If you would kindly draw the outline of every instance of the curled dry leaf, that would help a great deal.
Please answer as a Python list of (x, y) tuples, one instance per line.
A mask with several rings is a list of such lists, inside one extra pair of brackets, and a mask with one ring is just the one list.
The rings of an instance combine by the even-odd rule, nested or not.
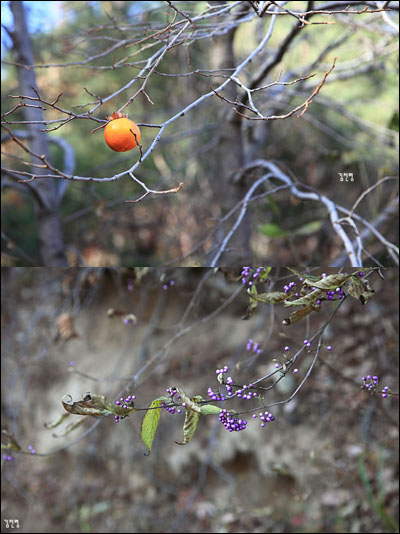
[(290, 301), (285, 301), (284, 304), (285, 307), (302, 306), (307, 306), (311, 304), (320, 298), (322, 294), (323, 293), (321, 289), (315, 289), (315, 290), (308, 294), (304, 296), (294, 300)]
[(314, 311), (318, 312), (321, 308), (320, 303), (314, 302), (310, 304), (291, 313), (289, 317), (284, 319), (281, 323), (286, 326), (296, 323)]
[(3, 449), (17, 451), (21, 450), (21, 448), (16, 439), (8, 430), (4, 429), (2, 429), (2, 440), (4, 440), (4, 442), (2, 441), (1, 445), (1, 449)]
[(184, 435), (184, 440), (181, 442), (174, 442), (180, 445), (184, 445), (188, 444), (191, 440), (196, 430), (198, 423), (200, 415), (197, 411), (193, 411), (192, 409), (186, 409), (185, 418), (183, 429)]
[(82, 401), (73, 402), (71, 395), (66, 396), (62, 399), (62, 403), (65, 410), (70, 413), (76, 415), (101, 417), (100, 416), (118, 415), (122, 416), (130, 414), (137, 410), (133, 406), (133, 402), (125, 408), (117, 405), (102, 395), (98, 395), (89, 393), (85, 393), (83, 396)]
[(253, 299), (257, 301), (257, 302), (266, 303), (270, 303), (274, 304), (282, 302), (286, 300), (288, 296), (287, 293), (283, 292), (275, 291), (276, 292), (263, 293), (255, 295), (248, 292), (250, 295), (252, 300)]
[(338, 287), (340, 287), (349, 279), (351, 275), (344, 273), (337, 273), (330, 275), (317, 281), (313, 279), (311, 280), (307, 277), (304, 281), (304, 285), (314, 287), (323, 290), (334, 290)]
[(366, 305), (373, 296), (375, 292), (371, 287), (368, 280), (363, 281), (355, 276), (352, 276), (348, 284), (347, 290), (349, 294), (355, 298), (359, 299), (362, 305)]

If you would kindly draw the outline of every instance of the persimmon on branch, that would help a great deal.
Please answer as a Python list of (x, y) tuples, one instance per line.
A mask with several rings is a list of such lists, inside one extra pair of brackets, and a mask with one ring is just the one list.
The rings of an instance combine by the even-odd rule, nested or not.
[[(19, 65), (29, 69), (58, 67), (107, 68), (90, 65), (94, 60), (105, 57), (113, 53), (116, 49), (140, 44), (146, 47), (150, 40), (152, 46), (159, 46), (158, 50), (146, 60), (145, 65), (139, 68), (139, 72), (123, 87), (108, 96), (98, 96), (84, 87), (83, 90), (97, 99), (94, 106), (85, 113), (79, 114), (58, 105), (62, 93), (58, 94), (54, 100), (44, 99), (35, 88), (36, 97), (24, 95), (10, 95), (10, 97), (20, 99), (21, 103), (2, 115), (3, 124), (32, 124), (38, 121), (11, 121), (8, 117), (21, 107), (30, 106), (25, 100), (35, 101), (44, 105), (41, 109), (52, 109), (65, 115), (65, 118), (40, 121), (40, 124), (61, 124), (41, 131), (51, 132), (76, 119), (92, 120), (104, 124), (104, 119), (97, 118), (94, 114), (102, 106), (119, 94), (127, 90), (137, 82), (142, 81), (141, 85), (117, 111), (122, 112), (141, 94), (152, 104), (154, 104), (145, 89), (150, 77), (158, 73), (157, 67), (165, 56), (173, 47), (182, 45), (188, 38), (192, 41), (205, 38), (237, 28), (240, 24), (261, 16), (271, 16), (271, 22), (266, 35), (248, 57), (231, 72), (220, 86), (201, 96), (160, 125), (155, 124), (137, 123), (141, 126), (160, 129), (149, 148), (134, 166), (117, 175), (99, 180), (103, 182), (117, 180), (124, 176), (132, 176), (139, 164), (143, 162), (157, 146), (167, 126), (171, 124), (201, 104), (207, 99), (216, 95), (225, 99), (220, 93), (228, 83), (237, 83), (243, 90), (243, 97), (238, 98), (241, 107), (246, 107), (245, 99), (250, 97), (252, 92), (263, 91), (276, 84), (288, 85), (290, 83), (277, 81), (266, 85), (260, 85), (271, 69), (282, 57), (294, 36), (278, 52), (274, 61), (247, 86), (237, 78), (239, 74), (265, 47), (271, 36), (277, 15), (291, 15), (304, 24), (313, 24), (307, 19), (317, 15), (332, 15), (336, 14), (361, 15), (366, 13), (391, 12), (394, 6), (372, 9), (368, 6), (360, 10), (342, 9), (332, 2), (332, 9), (315, 9), (302, 12), (290, 10), (276, 2), (264, 3), (261, 13), (257, 9), (252, 13), (243, 8), (243, 2), (235, 2), (229, 5), (217, 6), (209, 6), (201, 13), (195, 16), (176, 7), (172, 1), (167, 3), (172, 12), (172, 20), (165, 26), (149, 34), (147, 27), (144, 31), (140, 25), (137, 29), (138, 33), (143, 32), (143, 38), (122, 39), (101, 53), (93, 55), (82, 61), (61, 64), (35, 65)], [(279, 116), (265, 116), (252, 104), (249, 109), (259, 116), (255, 117), (242, 116), (253, 120), (268, 120), (287, 119), (297, 111), (304, 113), (324, 83), (332, 69), (325, 73), (321, 83), (300, 107)], [(128, 56), (107, 67), (113, 69), (127, 66), (136, 67), (135, 63), (128, 63)], [(61, 173), (56, 173), (59, 178), (80, 181), (96, 181), (95, 178), (79, 176), (65, 176)], [(90, 35), (104, 29), (115, 29), (115, 24), (109, 27), (105, 25), (92, 28), (87, 34)], [(235, 20), (217, 18), (228, 13), (237, 13)], [(178, 76), (203, 74), (201, 70), (197, 69), (187, 74), (177, 74)], [(31, 175), (31, 179), (43, 179), (44, 175)], [(313, 75), (306, 75), (295, 81), (305, 80)], [(207, 26), (210, 17), (214, 21)], [(141, 48), (134, 53), (140, 55)], [(56, 175), (45, 175), (53, 179)], [(116, 27), (121, 31), (128, 28)], [(241, 114), (240, 110), (236, 109), (237, 113)]]
[[(225, 146), (220, 149), (213, 162), (222, 191), (214, 189), (213, 173), (205, 177), (222, 213), (210, 235), (219, 237), (202, 248), (214, 266), (232, 251), (246, 251), (247, 243), (242, 231), (246, 227), (252, 203), (284, 189), (299, 200), (318, 202), (328, 214), (334, 241), (338, 237), (344, 262), (357, 267), (370, 260), (379, 265), (379, 254), (366, 244), (366, 237), (372, 237), (393, 263), (398, 264), (398, 248), (385, 237), (377, 225), (384, 218), (368, 221), (353, 210), (346, 216), (346, 208), (324, 195), (291, 178), (289, 170), (276, 169), (273, 162), (262, 160), (265, 148), (262, 124), (252, 121), (294, 120), (295, 114), (311, 123), (345, 145), (357, 146), (351, 138), (354, 130), (345, 128), (339, 133), (312, 114), (316, 105), (335, 109), (329, 116), (346, 115), (358, 129), (365, 130), (376, 140), (385, 129), (384, 145), (389, 147), (397, 141), (395, 132), (356, 116), (356, 112), (328, 97), (327, 84), (376, 71), (398, 49), (392, 31), (398, 7), (393, 1), (379, 7), (371, 2), (353, 2), (349, 8), (339, 1), (319, 4), (308, 3), (305, 9), (290, 9), (292, 5), (280, 2), (242, 2), (183, 5), (168, 0), (156, 7), (157, 20), (151, 17), (131, 23), (117, 20), (109, 13), (105, 23), (82, 29), (83, 35), (68, 38), (69, 47), (86, 56), (79, 61), (41, 65), (6, 62), (27, 70), (46, 68), (84, 69), (89, 75), (123, 68), (126, 75), (123, 86), (102, 91), (89, 86), (81, 88), (81, 97), (69, 105), (65, 105), (66, 95), (56, 88), (54, 95), (36, 88), (28, 94), (32, 81), (11, 96), (10, 109), (1, 116), (5, 131), (4, 141), (11, 140), (16, 147), (32, 157), (34, 163), (19, 160), (9, 151), (3, 170), (7, 177), (7, 186), (23, 187), (30, 192), (42, 185), (45, 179), (66, 185), (72, 181), (101, 183), (130, 179), (141, 189), (125, 200), (132, 205), (152, 196), (178, 193), (182, 187), (181, 177), (172, 182), (173, 171), (167, 177), (157, 168), (165, 181), (162, 185), (150, 186), (142, 164), (168, 141), (168, 132), (190, 119), (199, 117), (205, 104), (229, 111), (228, 118), (210, 125), (207, 114), (200, 128), (192, 128), (191, 135), (202, 135), (208, 127), (216, 129), (211, 136), (211, 147), (217, 151), (220, 135), (235, 122), (236, 132), (231, 129), (232, 139), (242, 139), (239, 162), (220, 174), (217, 167), (226, 156)], [(143, 99), (157, 110), (157, 118), (137, 124), (151, 134), (138, 148), (121, 172), (103, 177), (78, 175), (74, 169), (58, 168), (50, 158), (31, 150), (13, 127), (39, 125), (41, 132), (63, 134), (62, 126), (83, 119), (95, 137), (106, 124), (104, 109), (114, 101), (119, 112), (131, 109)], [(196, 68), (190, 46), (196, 42), (200, 47), (222, 37), (233, 46), (237, 41), (237, 30), (249, 23), (255, 27), (253, 47), (246, 47), (240, 59), (226, 57), (219, 68)], [(307, 62), (291, 63), (291, 69), (274, 76), (274, 71), (295, 46), (296, 40), (314, 24), (333, 24), (336, 15), (342, 25), (348, 24), (343, 33), (317, 46), (316, 57)], [(192, 79), (195, 93), (189, 93), (183, 104), (179, 98), (173, 110), (160, 109), (150, 83), (158, 77), (169, 80)], [(377, 35), (372, 55), (367, 45), (358, 57), (349, 60), (335, 51), (354, 35), (353, 24), (362, 20), (366, 30), (372, 24)], [(244, 160), (247, 168), (255, 162), (264, 161), (258, 168), (265, 168), (268, 172), (256, 183), (230, 181), (231, 171), (239, 173)], [(293, 19), (294, 24), (278, 42), (270, 44), (281, 16)], [(26, 112), (26, 107), (51, 114), (51, 118), (35, 117), (42, 120), (13, 120), (17, 113)], [(391, 207), (377, 206), (375, 211), (394, 214), (392, 198)], [(170, 164), (174, 171), (188, 155), (178, 151), (179, 162)], [(179, 129), (171, 138), (186, 139), (185, 130)], [(68, 216), (70, 220), (93, 210), (89, 208)], [(174, 68), (177, 47), (186, 53), (178, 56), (178, 68)], [(165, 68), (165, 61), (171, 57), (172, 70)], [(193, 250), (197, 250), (209, 239), (205, 237)], [(269, 187), (273, 179), (279, 182), (276, 187)], [(333, 65), (329, 53), (338, 58)], [(194, 159), (197, 152), (191, 151), (189, 157)], [(187, 57), (186, 68), (181, 58)], [(155, 88), (164, 87), (155, 81)]]

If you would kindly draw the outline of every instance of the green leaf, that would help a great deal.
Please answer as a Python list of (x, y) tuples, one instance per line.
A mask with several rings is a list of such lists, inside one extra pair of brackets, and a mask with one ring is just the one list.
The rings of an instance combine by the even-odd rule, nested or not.
[(190, 442), (197, 428), (198, 423), (200, 415), (201, 414), (189, 408), (186, 408), (186, 412), (184, 424), (183, 428), (184, 438), (183, 442), (175, 442), (180, 445), (185, 445)]
[(297, 235), (308, 236), (313, 234), (317, 232), (321, 229), (323, 222), (318, 220), (314, 221), (312, 221), (305, 224), (299, 227), (293, 231), (292, 232), (293, 235)]
[(267, 278), (269, 274), (272, 269), (272, 267), (264, 267), (262, 271), (261, 270), (258, 279), (260, 281), (266, 281)]
[(161, 412), (161, 407), (164, 402), (165, 404), (165, 398), (161, 397), (156, 399), (152, 401), (147, 410), (143, 418), (141, 428), (141, 438), (144, 444), (147, 448), (148, 452), (147, 456), (150, 455), (154, 438), (158, 425)]
[(282, 229), (277, 225), (273, 223), (267, 223), (259, 226), (259, 231), (261, 234), (271, 238), (287, 237), (289, 233)]
[(268, 198), (269, 208), (270, 206), (271, 210), (278, 219), (281, 215), (281, 211), (277, 203), (272, 195), (269, 195)]
[(210, 415), (219, 414), (221, 411), (221, 407), (216, 406), (207, 404), (208, 405), (205, 405), (201, 406), (201, 414), (204, 415)]

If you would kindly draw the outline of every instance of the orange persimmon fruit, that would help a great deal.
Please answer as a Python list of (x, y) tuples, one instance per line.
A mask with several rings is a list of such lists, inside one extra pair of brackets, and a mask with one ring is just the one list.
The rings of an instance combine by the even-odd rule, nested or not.
[(104, 138), (108, 146), (113, 150), (119, 152), (124, 152), (133, 149), (140, 141), (141, 134), (138, 126), (134, 122), (127, 118), (127, 116), (120, 113), (114, 113), (107, 118), (109, 121), (104, 130)]

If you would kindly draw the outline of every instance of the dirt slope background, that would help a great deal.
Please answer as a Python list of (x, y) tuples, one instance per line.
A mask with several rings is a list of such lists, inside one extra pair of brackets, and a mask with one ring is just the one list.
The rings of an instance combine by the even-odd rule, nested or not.
[[(281, 320), (289, 314), (283, 306), (259, 305), (251, 319), (242, 320), (249, 302), (242, 284), (233, 277), (241, 273), (186, 268), (137, 270), (2, 268), (2, 428), (11, 432), (26, 453), (6, 452), (13, 460), (2, 459), (2, 530), (7, 530), (5, 520), (18, 519), (21, 532), (392, 532), (398, 531), (398, 395), (383, 400), (379, 394), (372, 396), (361, 390), (361, 377), (369, 373), (380, 375), (379, 391), (385, 384), (398, 393), (398, 271), (387, 270), (383, 281), (374, 273), (369, 280), (377, 293), (366, 306), (348, 297), (324, 331), (323, 342), (333, 350), (322, 350), (308, 380), (291, 402), (270, 408), (276, 419), (264, 428), (247, 413), (247, 431), (228, 433), (213, 415), (201, 417), (194, 439), (184, 447), (174, 443), (182, 440), (183, 415), (162, 413), (150, 457), (140, 439), (141, 411), (116, 424), (112, 417), (88, 421), (66, 437), (52, 437), (56, 431), (43, 427), (63, 413), (61, 398), (68, 393), (77, 401), (88, 391), (115, 399), (132, 376), (137, 382), (125, 393), (136, 394), (136, 407), (144, 408), (170, 386), (179, 386), (192, 395), (207, 397), (207, 387), (218, 388), (215, 370), (226, 364), (237, 383), (245, 384), (268, 373), (287, 345), (293, 354), (329, 317), (335, 305), (330, 303), (307, 321), (284, 327)], [(300, 361), (298, 374), (291, 373), (265, 396), (266, 404), (287, 399), (299, 384), (313, 358), (313, 351)], [(284, 269), (272, 269), (268, 290), (280, 290), (295, 277)], [(253, 401), (234, 401), (228, 407), (246, 410), (257, 406)], [(249, 337), (260, 344), (261, 354), (246, 350)], [(124, 324), (124, 317), (134, 313), (137, 324)]]

